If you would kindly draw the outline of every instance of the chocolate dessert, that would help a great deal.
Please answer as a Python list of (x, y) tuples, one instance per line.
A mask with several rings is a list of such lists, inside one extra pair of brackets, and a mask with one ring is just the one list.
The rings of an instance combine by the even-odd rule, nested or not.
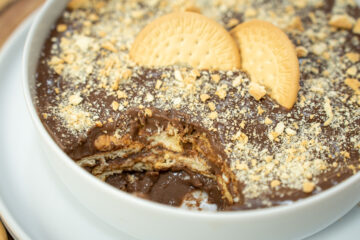
[[(36, 100), (38, 113), (46, 129), (61, 149), (80, 166), (93, 175), (119, 189), (146, 199), (174, 206), (180, 206), (188, 201), (196, 203), (190, 208), (199, 208), (202, 200), (216, 205), (217, 210), (235, 210), (263, 208), (291, 203), (321, 192), (358, 173), (360, 166), (360, 10), (353, 1), (287, 0), (232, 1), (228, 0), (200, 1), (184, 1), (156, 0), (146, 1), (86, 0), (78, 1), (72, 0), (52, 29), (44, 45), (38, 64), (36, 78)], [(251, 91), (251, 76), (242, 70), (203, 70), (181, 65), (158, 67), (147, 67), (136, 64), (129, 57), (129, 51), (138, 33), (149, 23), (161, 16), (176, 11), (190, 11), (200, 13), (216, 21), (229, 30), (246, 21), (255, 18), (273, 23), (285, 32), (295, 45), (300, 64), (300, 88), (295, 105), (290, 109), (285, 109), (267, 95), (257, 98)], [(195, 192), (203, 193), (204, 199), (196, 199)]]

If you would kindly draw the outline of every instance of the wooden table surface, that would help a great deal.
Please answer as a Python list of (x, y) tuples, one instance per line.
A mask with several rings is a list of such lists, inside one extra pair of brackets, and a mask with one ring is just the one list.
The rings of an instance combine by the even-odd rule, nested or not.
[(6, 40), (21, 22), (31, 13), (42, 4), (46, 0), (0, 0), (0, 48)]
[[(3, 45), (7, 39), (20, 23), (36, 9), (46, 0), (0, 0), (0, 49)], [(0, 222), (0, 240), (6, 240), (6, 236), (1, 233), (1, 220)], [(8, 233), (8, 239), (12, 239), (12, 238)]]

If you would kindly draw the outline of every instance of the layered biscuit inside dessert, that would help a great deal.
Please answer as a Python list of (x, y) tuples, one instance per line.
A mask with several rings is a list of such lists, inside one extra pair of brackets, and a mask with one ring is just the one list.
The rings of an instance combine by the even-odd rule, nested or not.
[(219, 209), (223, 209), (227, 206), (240, 202), (242, 198), (240, 192), (239, 186), (225, 159), (220, 147), (215, 145), (208, 132), (200, 126), (186, 122), (187, 117), (177, 113), (170, 114), (156, 109), (147, 108), (142, 110), (134, 109), (128, 111), (130, 126), (126, 134), (121, 134), (119, 130), (114, 127), (109, 132), (106, 127), (98, 129), (91, 133), (85, 145), (92, 145), (94, 154), (80, 159), (77, 163), (81, 166), (87, 168), (92, 174), (122, 190), (162, 203), (179, 206), (187, 195), (196, 190), (206, 193), (210, 203), (215, 203)]

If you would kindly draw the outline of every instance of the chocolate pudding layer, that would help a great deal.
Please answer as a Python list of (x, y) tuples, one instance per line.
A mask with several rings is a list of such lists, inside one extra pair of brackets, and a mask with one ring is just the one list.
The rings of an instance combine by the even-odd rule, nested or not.
[[(178, 207), (189, 201), (196, 201), (190, 208), (199, 208), (203, 201), (216, 205), (217, 210), (236, 210), (262, 208), (291, 203), (326, 190), (358, 172), (360, 168), (360, 10), (353, 1), (289, 1), (285, 0), (267, 1), (169, 1), (162, 0), (136, 1), (71, 1), (52, 29), (44, 45), (38, 64), (36, 78), (36, 102), (39, 115), (45, 127), (62, 150), (88, 172), (119, 189), (149, 200)], [(229, 30), (242, 22), (255, 18), (271, 22), (286, 32), (296, 47), (300, 65), (300, 88), (297, 101), (291, 110), (284, 109), (267, 96), (257, 101), (249, 92), (250, 77), (242, 70), (226, 71), (213, 71), (192, 69), (186, 66), (172, 66), (160, 68), (147, 68), (134, 64), (128, 57), (129, 50), (136, 36), (144, 26), (160, 16), (175, 11), (195, 11), (215, 20)], [(195, 191), (204, 193), (201, 199), (191, 196)]]

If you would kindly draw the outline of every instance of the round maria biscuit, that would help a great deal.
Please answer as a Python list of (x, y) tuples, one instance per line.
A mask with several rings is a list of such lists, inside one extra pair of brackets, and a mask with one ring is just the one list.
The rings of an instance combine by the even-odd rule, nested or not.
[(297, 57), (296, 51), (294, 46), (288, 37), (283, 31), (272, 24), (264, 21), (257, 20), (253, 20), (241, 24), (234, 28), (231, 33), (238, 45), (240, 52), (242, 64), (242, 68), (249, 74), (252, 81), (265, 87), (267, 93), (282, 106), (290, 110), (296, 101), (297, 95), (299, 88), (299, 63)]
[(210, 19), (202, 15), (191, 12), (176, 12), (161, 17), (148, 24), (137, 36), (130, 50), (130, 57), (137, 64), (149, 67), (158, 67), (178, 64), (193, 67), (198, 69), (227, 70), (239, 69), (240, 65), (240, 58), (239, 51), (235, 42), (231, 36), (221, 25)]

